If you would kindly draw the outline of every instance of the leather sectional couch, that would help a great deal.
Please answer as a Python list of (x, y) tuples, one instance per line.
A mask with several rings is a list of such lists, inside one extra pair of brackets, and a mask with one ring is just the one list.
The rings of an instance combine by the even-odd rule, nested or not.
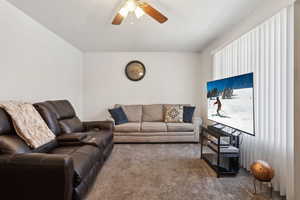
[[(199, 132), (200, 126), (202, 122), (201, 118), (194, 118), (192, 123), (166, 123), (164, 119), (164, 113), (167, 105), (168, 106), (172, 104), (163, 104), (141, 105), (120, 105), (118, 104), (113, 107), (122, 107), (127, 117), (129, 122), (124, 124), (116, 125), (114, 123), (114, 143), (153, 143), (184, 142), (191, 142), (195, 143), (199, 142)], [(186, 104), (177, 104), (184, 106), (191, 106)], [(107, 120), (114, 122), (114, 121), (111, 117)]]
[(56, 136), (55, 140), (37, 149), (30, 149), (16, 133), (13, 126), (10, 116), (2, 109), (0, 109), (0, 186), (1, 190), (0, 194), (0, 198), (6, 200), (69, 200), (74, 199), (78, 200), (84, 197), (98, 172), (110, 154), (113, 148), (113, 144), (112, 123), (106, 121), (90, 122), (81, 122), (78, 118), (71, 104), (64, 99), (59, 101), (49, 101), (38, 103), (34, 105), (48, 126)]

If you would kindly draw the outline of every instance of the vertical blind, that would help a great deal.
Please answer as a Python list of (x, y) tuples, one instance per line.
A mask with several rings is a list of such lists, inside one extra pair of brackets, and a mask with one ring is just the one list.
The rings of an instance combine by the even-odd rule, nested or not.
[(286, 195), (289, 200), (293, 199), (293, 146), (294, 142), (293, 123), (293, 72), (294, 68), (293, 63), (293, 6), (285, 8), (262, 24), (252, 30), (214, 54), (214, 64), (213, 71), (214, 79), (219, 79), (251, 72), (254, 72), (254, 91), (255, 113), (255, 124), (256, 136), (243, 135), (243, 142), (241, 146), (241, 165), (248, 169), (253, 161), (258, 160), (264, 160), (271, 164), (275, 170), (275, 176), (273, 183), (275, 190), (280, 191), (281, 195)]

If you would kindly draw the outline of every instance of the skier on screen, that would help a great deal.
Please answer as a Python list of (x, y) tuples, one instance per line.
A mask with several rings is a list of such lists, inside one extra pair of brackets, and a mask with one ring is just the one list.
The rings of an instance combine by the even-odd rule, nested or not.
[(221, 117), (220, 110), (221, 112), (222, 104), (218, 96), (217, 99), (215, 103), (213, 104), (216, 105), (217, 104), (218, 105), (217, 110), (217, 114), (220, 118)]

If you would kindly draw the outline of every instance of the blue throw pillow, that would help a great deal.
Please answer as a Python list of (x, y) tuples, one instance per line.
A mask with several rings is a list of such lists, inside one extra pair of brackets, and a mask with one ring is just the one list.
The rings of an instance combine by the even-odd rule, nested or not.
[(183, 122), (190, 123), (192, 123), (193, 119), (194, 111), (195, 111), (195, 107), (193, 106), (184, 106), (183, 109)]
[(127, 123), (128, 121), (128, 119), (125, 113), (121, 107), (117, 107), (119, 108), (109, 109), (109, 112), (114, 120), (116, 125), (123, 124), (123, 123)]

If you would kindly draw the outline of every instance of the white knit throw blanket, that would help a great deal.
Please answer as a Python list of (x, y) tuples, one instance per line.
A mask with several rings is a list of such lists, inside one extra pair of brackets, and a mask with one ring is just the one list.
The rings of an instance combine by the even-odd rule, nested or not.
[(32, 104), (28, 103), (19, 102), (11, 101), (6, 102), (0, 102), (0, 107), (2, 108), (11, 116), (14, 127), (18, 136), (22, 138), (31, 148), (37, 148), (55, 139), (55, 136), (41, 117), (37, 111)]

